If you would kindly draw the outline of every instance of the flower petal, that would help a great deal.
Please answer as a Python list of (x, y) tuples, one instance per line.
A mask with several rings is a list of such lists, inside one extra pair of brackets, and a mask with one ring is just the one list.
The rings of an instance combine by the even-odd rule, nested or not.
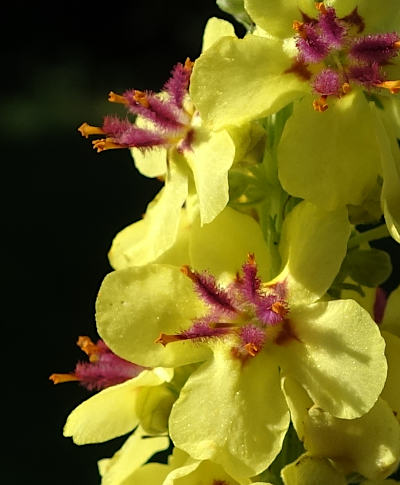
[(382, 392), (382, 397), (390, 406), (398, 420), (400, 421), (400, 389), (399, 385), (400, 379), (400, 338), (388, 332), (384, 332), (382, 333), (386, 343), (386, 352), (385, 352), (388, 364), (388, 373), (384, 388)]
[(233, 25), (229, 22), (225, 20), (213, 17), (207, 21), (203, 36), (202, 52), (203, 52), (213, 45), (216, 41), (225, 36), (231, 36), (236, 37)]
[(245, 0), (245, 7), (248, 13), (254, 22), (268, 33), (282, 39), (293, 36), (294, 32), (292, 26), (295, 20), (302, 21), (301, 11), (313, 17), (317, 17), (317, 12), (314, 0), (286, 0), (283, 2), (279, 2), (272, 0)]
[(119, 234), (113, 244), (109, 257), (112, 265), (118, 269), (132, 265), (142, 265), (154, 261), (174, 244), (176, 240), (180, 221), (181, 210), (188, 193), (188, 179), (186, 171), (174, 163), (170, 163), (170, 168), (165, 185), (153, 201), (149, 204), (143, 220), (138, 222)]
[(374, 134), (376, 130), (374, 120), (362, 91), (355, 90), (340, 99), (330, 101), (328, 110), (321, 114), (313, 109), (311, 96), (306, 96), (294, 106), (293, 114), (286, 123), (278, 149), (278, 167), (280, 181), (285, 190), (292, 195), (306, 199), (328, 210), (349, 204), (360, 205), (375, 186), (380, 169), (379, 164), (380, 151)]
[(280, 450), (289, 422), (289, 417), (283, 395), (279, 385), (279, 375), (277, 366), (270, 356), (262, 352), (243, 365), (240, 360), (232, 358), (229, 347), (222, 341), (214, 352), (214, 358), (204, 364), (190, 376), (172, 410), (170, 418), (170, 433), (175, 445), (184, 450), (196, 459), (209, 459), (223, 466), (228, 473), (241, 477), (255, 475), (265, 469), (273, 460)]
[(302, 303), (312, 303), (325, 294), (338, 272), (347, 250), (347, 243), (351, 228), (347, 218), (347, 209), (339, 209), (329, 212), (323, 210), (310, 203), (303, 201), (294, 208), (285, 219), (280, 244), (280, 252), (285, 265), (283, 271), (276, 279), (281, 281), (285, 276), (287, 281), (289, 302)]
[(302, 386), (294, 379), (289, 376), (284, 375), (281, 384), (290, 412), (292, 422), (300, 441), (304, 441), (304, 418), (307, 414), (308, 411), (314, 404)]
[(400, 14), (398, 2), (395, 0), (387, 0), (384, 5), (378, 0), (359, 1), (357, 3), (358, 12), (365, 22), (365, 29), (362, 34), (398, 31), (400, 30)]
[(135, 166), (139, 171), (143, 175), (151, 178), (160, 176), (164, 175), (167, 171), (167, 150), (162, 147), (156, 147), (151, 149), (146, 150), (135, 148), (131, 148), (131, 153), (134, 159)]
[(381, 329), (390, 332), (399, 337), (400, 337), (400, 286), (399, 286), (391, 292), (387, 301), (381, 326)]
[(74, 442), (79, 445), (91, 443), (98, 443), (106, 441), (122, 435), (132, 430), (138, 423), (138, 418), (135, 407), (135, 404), (138, 398), (138, 394), (143, 387), (157, 386), (166, 381), (153, 371), (149, 371), (145, 370), (136, 377), (123, 383), (109, 387), (97, 393), (82, 403), (72, 411), (68, 418), (64, 428), (64, 436), (72, 437)]
[(294, 462), (288, 465), (283, 468), (281, 474), (284, 481), (285, 485), (319, 485), (323, 484), (336, 485), (346, 485), (347, 482), (343, 474), (342, 474), (335, 469), (327, 459), (312, 456), (306, 453), (302, 455)]
[(388, 122), (388, 118), (380, 115), (377, 108), (371, 104), (375, 117), (375, 122), (377, 138), (381, 148), (381, 162), (383, 178), (383, 184), (381, 197), (386, 223), (389, 231), (394, 239), (400, 243), (400, 149), (393, 128)]
[(197, 194), (198, 194), (201, 219), (202, 224), (209, 223), (224, 209), (229, 199), (228, 176), (228, 171), (233, 162), (235, 154), (235, 147), (233, 142), (227, 131), (213, 132), (198, 126), (195, 131), (194, 138), (191, 149), (184, 153), (193, 171)]
[[(102, 479), (102, 485), (127, 485), (131, 483), (146, 485), (150, 483), (153, 485), (161, 485), (163, 476), (164, 476), (162, 466), (167, 467), (159, 464), (156, 475), (153, 470), (150, 476), (162, 477), (160, 481), (147, 481), (132, 480), (136, 478), (135, 472), (142, 470), (141, 466), (149, 460), (154, 454), (167, 448), (169, 444), (169, 440), (167, 436), (158, 437), (144, 438), (145, 434), (140, 427), (127, 440), (121, 448), (116, 452), (112, 458), (104, 459), (99, 462), (99, 468)], [(143, 475), (139, 474), (140, 478)]]
[[(190, 225), (185, 208), (180, 210), (179, 225), (176, 238), (173, 244), (156, 258), (154, 259), (154, 253), (150, 248), (146, 255), (144, 251), (138, 253), (138, 248), (141, 245), (142, 239), (146, 237), (148, 226), (148, 221), (147, 217), (128, 226), (118, 233), (113, 240), (108, 256), (111, 265), (114, 269), (118, 270), (133, 266), (141, 266), (152, 262), (170, 264), (177, 266), (181, 266), (189, 262), (189, 227)], [(147, 210), (148, 212), (152, 210), (150, 205)]]
[(232, 125), (239, 125), (252, 119), (259, 118), (277, 111), (308, 90), (309, 86), (292, 73), (283, 74), (291, 66), (292, 60), (283, 53), (281, 42), (276, 40), (251, 35), (247, 35), (244, 39), (236, 39), (229, 37), (224, 37), (213, 45), (196, 60), (192, 74), (190, 91), (193, 101), (205, 123), (211, 125), (216, 129)]
[(357, 472), (369, 479), (375, 479), (384, 478), (391, 474), (397, 467), (400, 457), (400, 426), (393, 414), (392, 410), (384, 400), (379, 399), (368, 413), (358, 419), (346, 420), (335, 418), (328, 413), (317, 407), (311, 408), (305, 421), (305, 447), (311, 454), (331, 458), (339, 469), (344, 473)]
[(254, 253), (261, 278), (263, 277), (268, 265), (268, 255), (266, 245), (260, 227), (254, 219), (227, 206), (216, 218), (213, 222), (202, 227), (194, 224), (191, 229), (190, 258), (193, 266), (197, 271), (207, 270), (221, 281), (231, 282), (246, 260), (249, 253)]
[(320, 302), (304, 307), (293, 308), (289, 314), (289, 320), (298, 339), (279, 347), (279, 362), (286, 374), (296, 379), (307, 391), (314, 403), (334, 416), (347, 419), (357, 418), (370, 410), (376, 401), (383, 387), (386, 378), (387, 366), (384, 351), (385, 344), (377, 326), (366, 310), (352, 300), (337, 300), (326, 302)]
[(238, 481), (231, 476), (219, 465), (207, 460), (198, 462), (189, 459), (187, 464), (172, 471), (168, 476), (163, 484), (164, 485), (185, 485), (183, 484), (208, 485), (212, 484), (235, 485), (250, 484), (250, 480)]
[(209, 349), (201, 344), (184, 341), (170, 343), (165, 347), (158, 343), (154, 343), (161, 333), (176, 334), (189, 327), (192, 319), (204, 315), (204, 306), (194, 293), (192, 282), (175, 267), (155, 264), (142, 267), (133, 267), (111, 273), (104, 279), (97, 298), (96, 307), (96, 318), (99, 335), (116, 354), (128, 360), (144, 366), (156, 367), (154, 366), (174, 367), (203, 360), (207, 357)]

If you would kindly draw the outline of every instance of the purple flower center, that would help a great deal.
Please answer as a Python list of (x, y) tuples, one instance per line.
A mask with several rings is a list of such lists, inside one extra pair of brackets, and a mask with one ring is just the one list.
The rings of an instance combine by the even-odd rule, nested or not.
[(287, 301), (287, 286), (285, 281), (268, 286), (263, 284), (259, 278), (254, 255), (249, 255), (247, 261), (243, 264), (241, 272), (231, 284), (226, 287), (221, 287), (213, 276), (206, 272), (198, 273), (185, 266), (182, 270), (193, 282), (195, 292), (206, 305), (208, 309), (206, 314), (193, 321), (191, 326), (178, 334), (170, 335), (162, 333), (156, 341), (164, 345), (182, 340), (207, 341), (229, 337), (229, 345), (231, 345), (232, 355), (241, 359), (245, 359), (256, 356), (263, 348), (267, 340), (284, 341), (280, 336), (280, 325), (287, 321), (287, 315), (289, 311)]
[(337, 17), (335, 9), (331, 7), (326, 7), (323, 2), (318, 2), (315, 7), (319, 11), (317, 18), (311, 18), (303, 14), (303, 22), (295, 21), (292, 26), (296, 32), (295, 38), (298, 54), (293, 66), (285, 72), (301, 73), (310, 72), (308, 66), (315, 65), (311, 70), (315, 73), (311, 80), (313, 91), (321, 97), (312, 104), (317, 111), (325, 111), (328, 107), (326, 100), (328, 96), (341, 97), (351, 90), (351, 85), (358, 85), (368, 90), (386, 88), (392, 93), (400, 93), (400, 81), (387, 80), (384, 68), (398, 54), (400, 46), (400, 36), (397, 32), (361, 35), (366, 26), (356, 7), (351, 14), (341, 18)]

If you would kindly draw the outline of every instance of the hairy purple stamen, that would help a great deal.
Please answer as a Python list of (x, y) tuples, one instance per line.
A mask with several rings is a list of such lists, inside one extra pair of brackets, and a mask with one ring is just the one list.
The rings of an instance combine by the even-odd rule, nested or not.
[(366, 87), (367, 88), (372, 87), (384, 81), (384, 77), (381, 71), (380, 67), (377, 63), (373, 63), (370, 65), (366, 65), (360, 66), (356, 65), (349, 68), (348, 73), (348, 77), (352, 80)]
[(318, 24), (322, 34), (324, 40), (330, 47), (339, 48), (341, 47), (343, 42), (346, 31), (345, 27), (338, 21), (335, 10), (332, 8), (326, 8), (325, 11), (320, 13)]
[(266, 336), (264, 331), (255, 325), (249, 324), (250, 325), (243, 326), (240, 331), (240, 338), (243, 346), (245, 347), (250, 344), (255, 351), (256, 348), (258, 352), (263, 347)]
[(135, 377), (146, 368), (125, 360), (114, 354), (102, 340), (98, 340), (96, 344), (92, 342), (89, 337), (79, 337), (77, 344), (89, 357), (89, 362), (78, 362), (73, 373), (65, 374), (53, 374), (49, 377), (55, 384), (70, 381), (77, 381), (89, 390), (100, 390), (118, 384)]
[(185, 265), (182, 269), (183, 273), (189, 277), (193, 281), (196, 291), (202, 300), (208, 305), (213, 308), (214, 311), (218, 313), (236, 313), (236, 308), (235, 308), (228, 292), (218, 286), (214, 276), (206, 272), (200, 273), (195, 272)]
[(370, 34), (361, 38), (355, 39), (349, 53), (351, 57), (361, 62), (383, 64), (387, 62), (393, 57), (397, 56), (399, 47), (398, 43), (400, 38), (397, 33), (384, 33), (382, 34)]
[(257, 275), (257, 267), (255, 263), (254, 256), (250, 255), (246, 263), (242, 267), (243, 274), (243, 278), (241, 282), (241, 292), (248, 300), (253, 301), (257, 295), (260, 288), (261, 282)]
[(190, 328), (186, 330), (181, 333), (182, 337), (189, 339), (203, 339), (213, 337), (219, 337), (227, 334), (231, 332), (231, 327), (216, 326), (212, 326), (212, 322), (208, 322), (203, 320), (199, 320), (193, 324)]
[(300, 59), (304, 62), (309, 63), (317, 63), (321, 61), (325, 58), (329, 51), (329, 46), (326, 42), (318, 32), (314, 26), (308, 24), (304, 24), (301, 28), (301, 35), (296, 41), (296, 45), (299, 50), (300, 55)]
[(81, 384), (89, 390), (100, 390), (113, 385), (119, 384), (136, 376), (144, 369), (120, 358), (113, 354), (105, 354), (99, 361), (92, 363), (81, 362), (77, 364), (74, 373), (79, 380)]
[(313, 86), (314, 91), (322, 95), (329, 95), (340, 94), (341, 84), (340, 76), (338, 72), (332, 69), (325, 69), (316, 75), (314, 79)]
[(181, 109), (183, 100), (188, 89), (190, 79), (191, 71), (191, 65), (190, 67), (186, 61), (185, 65), (178, 63), (172, 71), (172, 75), (170, 79), (165, 84), (163, 89), (168, 92), (172, 99), (175, 105)]

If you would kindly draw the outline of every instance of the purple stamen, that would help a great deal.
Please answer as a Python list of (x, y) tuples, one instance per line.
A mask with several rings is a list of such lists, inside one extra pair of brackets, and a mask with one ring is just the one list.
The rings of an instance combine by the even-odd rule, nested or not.
[(224, 327), (219, 324), (219, 326), (213, 326), (211, 319), (206, 318), (201, 320), (196, 321), (190, 328), (184, 331), (180, 335), (185, 339), (204, 339), (214, 337), (220, 337), (232, 332), (232, 328), (229, 326)]
[(240, 331), (240, 338), (242, 343), (244, 347), (250, 344), (253, 349), (257, 349), (257, 351), (261, 350), (264, 344), (265, 338), (266, 338), (265, 333), (262, 329), (254, 325), (250, 324), (242, 327)]
[(372, 63), (371, 65), (351, 66), (348, 71), (348, 75), (349, 79), (353, 80), (367, 88), (369, 88), (381, 83), (384, 81), (384, 76), (381, 71), (380, 66), (376, 63)]
[(153, 93), (145, 93), (143, 97), (146, 102), (141, 102), (137, 100), (137, 91), (131, 90), (124, 93), (123, 97), (128, 101), (128, 107), (129, 111), (150, 121), (160, 130), (173, 131), (182, 128), (182, 123), (178, 118), (180, 114), (172, 103), (160, 99)]
[(370, 34), (364, 37), (356, 39), (355, 40), (349, 52), (350, 56), (359, 61), (372, 64), (373, 63), (383, 64), (387, 62), (398, 54), (398, 46), (396, 46), (400, 39), (399, 35), (396, 33), (385, 33), (381, 34)]
[(137, 376), (144, 368), (136, 365), (121, 358), (110, 352), (101, 355), (98, 361), (86, 363), (87, 362), (81, 362), (77, 364), (74, 373), (79, 380), (81, 384), (89, 390), (100, 390), (123, 382)]
[(296, 41), (296, 45), (299, 50), (300, 56), (299, 56), (301, 61), (311, 63), (317, 63), (321, 61), (325, 58), (329, 51), (329, 46), (326, 42), (318, 32), (314, 26), (308, 24), (304, 24), (301, 28), (301, 32), (299, 36)]
[(105, 117), (102, 129), (103, 129), (107, 136), (111, 137), (115, 143), (129, 147), (133, 147), (144, 148), (166, 144), (167, 140), (164, 136), (150, 130), (139, 128), (131, 123), (127, 120), (121, 120), (113, 116)]
[(324, 41), (331, 47), (335, 48), (339, 48), (342, 46), (346, 31), (345, 27), (339, 23), (336, 14), (335, 9), (331, 8), (326, 8), (320, 15), (318, 25), (321, 31)]
[(193, 282), (197, 293), (204, 302), (211, 307), (218, 313), (236, 313), (236, 310), (230, 297), (227, 291), (219, 287), (214, 276), (206, 272), (200, 273), (195, 272), (186, 266), (181, 269)]
[(185, 65), (178, 63), (173, 69), (171, 73), (171, 77), (164, 86), (163, 90), (167, 92), (171, 97), (174, 103), (178, 108), (182, 108), (183, 100), (187, 92), (190, 80), (191, 72), (191, 68), (188, 68), (185, 62)]
[(257, 267), (253, 256), (249, 256), (248, 260), (242, 267), (243, 277), (240, 283), (240, 289), (245, 298), (253, 302), (254, 302), (258, 294), (260, 288), (261, 282), (257, 275)]
[(135, 377), (142, 372), (145, 368), (125, 360), (115, 355), (102, 340), (98, 340), (95, 345), (89, 337), (80, 336), (78, 340), (77, 345), (89, 356), (89, 362), (81, 362), (77, 363), (74, 372), (66, 374), (51, 374), (50, 379), (56, 384), (71, 381), (77, 381), (89, 390), (100, 390), (126, 381)]
[[(284, 320), (283, 315), (275, 310), (273, 305), (281, 302), (275, 295), (269, 295), (267, 296), (260, 297), (256, 303), (256, 314), (261, 323), (266, 326), (269, 325), (273, 326), (276, 325)], [(282, 301), (282, 305), (284, 304)]]
[(340, 92), (342, 82), (341, 84), (340, 76), (338, 72), (332, 69), (325, 69), (315, 76), (313, 84), (314, 91), (322, 95), (326, 96), (336, 94), (337, 96)]
[(131, 124), (129, 128), (123, 133), (117, 137), (115, 137), (115, 142), (128, 147), (146, 148), (150, 148), (156, 146), (164, 146), (168, 143), (168, 139), (164, 136), (155, 132), (148, 130), (139, 128)]
[[(180, 119), (181, 117), (181, 113), (173, 103), (169, 101), (165, 101), (153, 95), (148, 97), (149, 104), (149, 108), (156, 114), (157, 118), (157, 124), (161, 129), (170, 130), (175, 130), (180, 129), (184, 126)], [(184, 121), (189, 121), (187, 120), (181, 120)]]
[(128, 130), (129, 130), (132, 125), (129, 120), (122, 120), (115, 116), (106, 116), (104, 119), (102, 128), (107, 135), (113, 137), (118, 137)]

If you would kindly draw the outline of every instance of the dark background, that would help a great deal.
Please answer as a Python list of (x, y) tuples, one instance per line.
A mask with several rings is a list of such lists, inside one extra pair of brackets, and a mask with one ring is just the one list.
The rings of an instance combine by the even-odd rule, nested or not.
[(116, 150), (98, 154), (92, 150), (90, 142), (80, 136), (76, 129), (83, 121), (101, 125), (103, 115), (118, 112), (118, 107), (107, 103), (108, 91), (122, 92), (128, 88), (159, 90), (167, 79), (174, 63), (199, 56), (203, 29), (208, 18), (214, 15), (228, 19), (215, 5), (214, 0), (187, 3), (175, 1), (156, 0), (147, 2), (118, 2), (105, 8), (96, 3), (56, 2), (51, 8), (15, 2), (2, 8), (1, 48), (2, 77), (1, 106), (2, 228), (5, 294), (3, 298), (3, 371), (7, 386), (3, 388), (3, 452), (2, 482), (9, 484), (95, 484), (99, 482), (96, 461), (111, 454), (122, 445), (123, 438), (104, 444), (78, 447), (62, 435), (62, 427), (69, 412), (90, 394), (75, 383), (54, 386), (47, 378), (53, 372), (69, 372), (83, 355), (75, 345), (78, 335), (88, 335), (95, 339), (94, 302), (102, 279), (111, 269), (108, 264), (107, 253), (114, 235), (125, 226), (138, 219), (160, 187), (159, 182), (141, 176), (135, 169), (128, 151)]
[(174, 64), (199, 56), (203, 29), (209, 16), (221, 14), (213, 0), (186, 2), (158, 0), (116, 2), (104, 7), (95, 2), (55, 2), (45, 7), (38, 2), (9, 2), (2, 9), (1, 48), (2, 82), (0, 115), (2, 187), (3, 280), (6, 292), (3, 298), (3, 371), (7, 385), (3, 390), (3, 462), (1, 482), (9, 484), (94, 484), (99, 483), (96, 460), (113, 454), (124, 439), (101, 445), (77, 446), (62, 436), (62, 427), (69, 412), (90, 394), (74, 382), (55, 386), (47, 378), (53, 372), (69, 372), (83, 355), (75, 344), (78, 335), (88, 335), (95, 339), (94, 302), (102, 279), (111, 269), (108, 264), (107, 253), (114, 235), (125, 226), (139, 219), (150, 201), (161, 186), (158, 181), (142, 177), (135, 169), (128, 151), (116, 150), (97, 154), (76, 129), (82, 123), (101, 124), (103, 115), (118, 112), (118, 107), (107, 102), (108, 91), (122, 92), (129, 88), (160, 90)]

